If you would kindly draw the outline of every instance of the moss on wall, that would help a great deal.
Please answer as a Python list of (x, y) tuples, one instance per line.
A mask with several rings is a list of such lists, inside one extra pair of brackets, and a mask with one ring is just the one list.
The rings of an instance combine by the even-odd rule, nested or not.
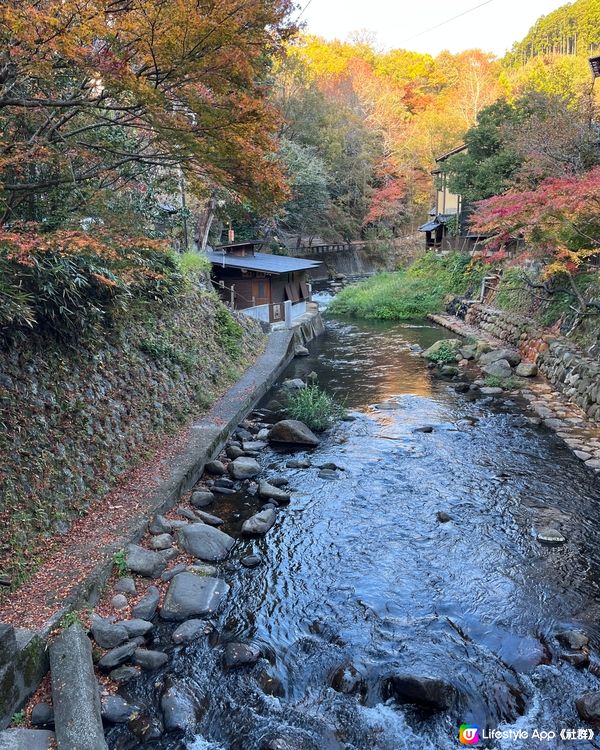
[(173, 304), (141, 306), (113, 330), (104, 330), (92, 339), (66, 343), (36, 336), (4, 342), (0, 349), (0, 522), (4, 531), (0, 539), (0, 572), (10, 573), (17, 584), (26, 578), (43, 553), (43, 537), (66, 532), (70, 521), (84, 512), (90, 501), (104, 495), (124, 472), (150, 456), (163, 438), (204, 412), (263, 348), (265, 337), (258, 324), (245, 316), (233, 317), (213, 294), (194, 289), (177, 298)]

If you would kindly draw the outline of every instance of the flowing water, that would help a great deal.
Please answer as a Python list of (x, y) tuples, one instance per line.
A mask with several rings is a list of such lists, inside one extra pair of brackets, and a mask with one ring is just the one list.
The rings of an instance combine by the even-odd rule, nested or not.
[[(456, 393), (451, 383), (436, 380), (411, 345), (426, 347), (447, 333), (422, 320), (411, 324), (351, 322), (329, 318), (325, 335), (310, 344), (310, 357), (294, 360), (286, 376), (304, 376), (314, 370), (328, 390), (344, 401), (354, 421), (340, 423), (315, 452), (292, 457), (310, 456), (313, 469), (286, 469), (290, 455), (267, 449), (260, 458), (268, 476), (287, 476), (294, 491), (291, 504), (279, 512), (275, 527), (262, 539), (241, 541), (233, 553), (234, 562), (252, 550), (265, 558), (261, 566), (251, 571), (235, 565), (223, 572), (232, 589), (213, 636), (172, 654), (170, 677), (202, 699), (201, 719), (194, 733), (139, 743), (120, 729), (109, 734), (110, 748), (156, 747), (165, 750), (258, 750), (278, 738), (288, 743), (271, 747), (323, 750), (387, 750), (458, 747), (458, 726), (470, 722), (481, 728), (553, 731), (582, 728), (573, 704), (578, 695), (600, 687), (599, 679), (562, 661), (555, 634), (571, 627), (585, 630), (592, 640), (592, 654), (600, 645), (600, 560), (599, 489), (596, 481), (550, 432), (529, 422), (522, 405), (507, 397), (500, 401)], [(428, 713), (384, 699), (383, 682), (391, 674), (439, 678), (455, 686), (459, 697), (448, 711)], [(223, 671), (220, 644), (231, 639), (259, 643), (266, 658), (251, 670)], [(213, 511), (227, 520), (224, 530), (237, 535), (242, 521), (261, 507), (258, 499), (242, 495), (218, 501)], [(482, 740), (479, 746), (503, 748), (599, 747), (591, 741), (529, 740)], [(122, 691), (139, 704), (156, 702), (164, 679), (151, 675)], [(560, 547), (541, 546), (534, 529), (549, 525), (561, 529), (568, 542)], [(317, 465), (331, 461), (344, 468), (336, 481), (319, 478)], [(341, 667), (356, 692), (348, 694), (332, 689), (332, 677)], [(265, 680), (274, 679), (279, 697), (264, 694)], [(439, 510), (452, 517), (447, 524), (437, 520)], [(170, 629), (161, 625), (166, 643)], [(417, 431), (430, 424), (432, 433)]]

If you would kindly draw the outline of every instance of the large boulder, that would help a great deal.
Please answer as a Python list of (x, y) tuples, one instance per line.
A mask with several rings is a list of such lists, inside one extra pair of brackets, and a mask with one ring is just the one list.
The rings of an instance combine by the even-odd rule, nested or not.
[(158, 578), (163, 572), (167, 564), (163, 556), (158, 553), (146, 549), (138, 545), (131, 544), (127, 546), (126, 562), (127, 568), (133, 572), (145, 577), (154, 578)]
[(479, 359), (480, 366), (486, 366), (491, 364), (500, 360), (507, 360), (511, 367), (516, 367), (521, 361), (521, 357), (517, 351), (509, 349), (498, 349), (482, 354)]
[(127, 641), (130, 637), (126, 628), (121, 625), (113, 623), (92, 613), (91, 624), (91, 632), (95, 641), (101, 648), (110, 649), (117, 647)]
[(242, 456), (231, 462), (228, 466), (228, 470), (232, 477), (237, 480), (240, 480), (252, 478), (260, 474), (261, 470), (260, 464), (254, 458)]
[(226, 669), (238, 668), (244, 666), (251, 666), (255, 664), (261, 656), (261, 651), (259, 647), (253, 644), (246, 644), (235, 642), (230, 642), (225, 647), (223, 658), (223, 664)]
[(385, 680), (383, 687), (383, 695), (386, 700), (391, 698), (400, 703), (416, 705), (429, 710), (436, 711), (448, 710), (456, 698), (456, 689), (451, 685), (438, 678), (418, 677), (407, 675), (393, 675)]
[(248, 535), (261, 535), (267, 533), (275, 523), (276, 517), (276, 511), (271, 508), (255, 514), (245, 521), (242, 526), (242, 533)]
[(197, 575), (193, 573), (184, 572), (172, 579), (160, 612), (162, 619), (170, 621), (183, 621), (196, 617), (202, 617), (213, 615), (218, 609), (229, 590), (229, 585), (224, 581), (217, 578)]
[(505, 359), (500, 359), (482, 367), (483, 372), (488, 375), (505, 379), (511, 377), (512, 373), (512, 369), (510, 363)]
[(296, 446), (315, 447), (319, 445), (319, 439), (303, 422), (296, 420), (282, 420), (274, 425), (269, 432), (269, 440), (271, 443)]
[(459, 351), (464, 342), (460, 339), (449, 338), (447, 339), (441, 339), (437, 341), (431, 346), (423, 352), (421, 356), (429, 360), (437, 360), (441, 351), (449, 350), (457, 356), (457, 362), (460, 357)]
[(187, 552), (197, 558), (209, 562), (213, 562), (225, 560), (236, 541), (232, 537), (216, 528), (202, 523), (188, 525), (179, 530), (178, 534), (180, 546)]

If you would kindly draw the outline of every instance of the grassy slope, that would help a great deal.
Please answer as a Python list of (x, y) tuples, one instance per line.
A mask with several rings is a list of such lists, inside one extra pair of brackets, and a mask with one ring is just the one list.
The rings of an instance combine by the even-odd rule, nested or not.
[(477, 289), (485, 272), (481, 266), (471, 263), (469, 256), (462, 255), (438, 256), (433, 253), (428, 253), (417, 260), (407, 269), (393, 273), (379, 274), (365, 281), (348, 287), (339, 294), (330, 307), (331, 312), (355, 317), (394, 320), (411, 319), (442, 310), (444, 306), (444, 297), (449, 294), (461, 294)]

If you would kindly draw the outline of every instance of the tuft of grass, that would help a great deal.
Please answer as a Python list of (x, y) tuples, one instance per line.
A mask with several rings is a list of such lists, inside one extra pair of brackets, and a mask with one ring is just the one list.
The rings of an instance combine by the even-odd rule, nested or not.
[(58, 627), (63, 630), (73, 625), (78, 624), (85, 628), (81, 615), (81, 611), (73, 611), (65, 614), (61, 619)]
[(234, 318), (228, 309), (223, 304), (219, 303), (217, 308), (215, 317), (218, 341), (223, 349), (234, 363), (239, 361), (241, 357), (241, 341), (243, 334), (243, 328)]
[(11, 724), (14, 726), (24, 726), (26, 719), (25, 709), (21, 709), (20, 711), (14, 713), (12, 717)]
[(485, 387), (500, 387), (507, 390), (512, 390), (519, 387), (519, 382), (513, 377), (503, 378), (496, 375), (489, 375), (484, 379)]
[(442, 342), (436, 352), (435, 352), (427, 356), (429, 360), (438, 364), (439, 365), (448, 364), (450, 363), (455, 364), (457, 359), (457, 353), (455, 348), (445, 342)]
[(287, 395), (286, 411), (289, 416), (304, 423), (312, 430), (319, 432), (323, 431), (330, 427), (334, 421), (344, 416), (346, 410), (317, 385), (313, 384)]
[(124, 578), (129, 572), (129, 570), (126, 561), (126, 553), (123, 549), (114, 553), (113, 558), (113, 562), (119, 576)]
[(406, 269), (398, 272), (378, 274), (363, 282), (347, 287), (338, 294), (328, 308), (331, 313), (370, 319), (401, 320), (416, 318), (444, 309), (444, 299), (447, 295), (473, 293), (478, 287), (485, 272), (483, 265), (473, 262), (469, 255), (453, 254), (446, 256), (439, 256), (434, 253), (427, 253)]

